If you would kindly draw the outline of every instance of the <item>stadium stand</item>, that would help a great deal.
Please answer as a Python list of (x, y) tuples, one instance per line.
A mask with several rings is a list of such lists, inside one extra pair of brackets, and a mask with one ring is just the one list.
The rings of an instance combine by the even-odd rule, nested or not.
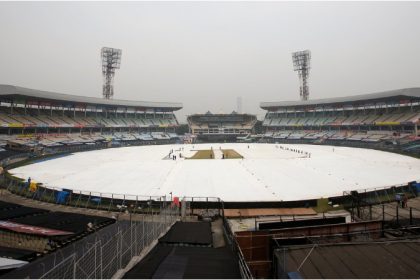
[(182, 103), (166, 103), (118, 100), (105, 100), (100, 98), (86, 97), (30, 89), (7, 85), (0, 85), (0, 133), (5, 134), (46, 133), (79, 133), (86, 132), (93, 133), (97, 132), (101, 133), (106, 132), (111, 133), (115, 131), (124, 132), (140, 132), (144, 131), (151, 132), (156, 131), (167, 132), (174, 132), (174, 128), (178, 126), (178, 122), (173, 112), (182, 108)]
[(47, 212), (46, 210), (37, 208), (28, 207), (12, 203), (4, 202), (5, 201), (0, 201), (0, 220), (9, 220), (18, 217), (26, 216), (30, 216)]
[(262, 102), (259, 106), (267, 112), (262, 123), (265, 133), (259, 137), (259, 142), (271, 142), (333, 145), (380, 149), (420, 157), (420, 148), (415, 144), (420, 136), (420, 88), (410, 88), (384, 92), (346, 97), (301, 101), (267, 102)]
[[(26, 216), (10, 219), (9, 221), (22, 224), (43, 227), (51, 229), (55, 229), (60, 230), (71, 232), (71, 234), (62, 236), (61, 235), (53, 236), (52, 240), (60, 242), (65, 242), (69, 240), (80, 236), (85, 235), (90, 231), (93, 231), (114, 222), (114, 220), (112, 219), (96, 216), (92, 216), (80, 214), (64, 212), (45, 212), (40, 214), (31, 216), (25, 215)], [(88, 229), (88, 223), (91, 223), (91, 225)]]
[[(0, 201), (0, 257), (31, 262), (41, 256), (82, 238), (89, 234), (109, 225), (115, 222), (116, 219), (65, 212), (57, 212), (36, 208), (23, 206), (19, 204), (11, 203), (4, 201)], [(10, 268), (0, 272), (0, 274), (10, 272)]]
[(187, 119), (190, 133), (196, 136), (199, 140), (216, 141), (225, 140), (236, 141), (237, 137), (245, 137), (254, 132), (254, 127), (257, 121), (256, 115), (244, 114), (240, 114), (233, 112), (230, 114), (213, 114), (209, 111), (205, 114), (196, 114), (188, 116)]
[(419, 137), (420, 103), (420, 88), (411, 88), (384, 92), (346, 97), (304, 101), (264, 102), (259, 106), (267, 111), (263, 124), (266, 130), (265, 136), (280, 139), (345, 139), (357, 141), (369, 141), (392, 140), (409, 137)]
[(50, 92), (36, 90), (7, 85), (0, 85), (0, 159), (10, 157), (14, 151), (27, 152), (34, 152), (46, 150), (64, 151), (69, 150), (84, 150), (112, 146), (169, 143), (178, 140), (175, 130), (179, 124), (173, 112), (182, 108), (182, 103), (168, 103), (116, 100), (109, 100)]
[[(132, 221), (119, 219), (114, 223), (97, 230), (92, 234), (86, 236), (73, 242), (68, 246), (64, 246), (48, 254), (42, 256), (22, 267), (14, 270), (0, 278), (4, 279), (37, 279), (41, 278), (46, 279), (56, 278), (73, 279), (99, 279), (111, 279), (119, 268), (124, 268), (135, 254), (140, 253), (153, 239), (142, 235), (141, 232), (146, 232), (148, 236), (154, 228), (155, 223), (148, 221), (136, 222), (135, 227), (136, 231), (132, 232), (134, 223)], [(97, 259), (92, 257), (92, 252), (96, 252)], [(123, 256), (119, 253), (123, 251), (127, 252)], [(93, 269), (97, 265), (101, 267), (100, 268)], [(136, 250), (132, 245), (138, 246)], [(78, 263), (73, 262), (73, 257)], [(62, 266), (65, 270), (61, 270)]]

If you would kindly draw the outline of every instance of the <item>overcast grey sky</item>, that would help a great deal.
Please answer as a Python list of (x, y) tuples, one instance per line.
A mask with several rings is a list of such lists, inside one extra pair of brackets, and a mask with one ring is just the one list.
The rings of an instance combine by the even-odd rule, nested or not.
[(121, 69), (115, 75), (115, 99), (183, 102), (184, 108), (176, 114), (181, 121), (185, 121), (185, 115), (207, 111), (228, 113), (236, 109), (236, 98), (241, 95), (243, 102), (243, 112), (256, 113), (261, 120), (265, 112), (259, 108), (259, 102), (266, 101), (298, 100), (298, 78), (292, 67), (291, 52), (298, 50), (310, 49), (312, 53), (310, 80), (310, 99), (352, 95), (392, 89), (420, 86), (420, 20), (420, 2), (122, 2), (0, 2), (0, 83), (71, 94), (102, 97), (102, 83), (100, 50), (103, 45), (123, 49)]

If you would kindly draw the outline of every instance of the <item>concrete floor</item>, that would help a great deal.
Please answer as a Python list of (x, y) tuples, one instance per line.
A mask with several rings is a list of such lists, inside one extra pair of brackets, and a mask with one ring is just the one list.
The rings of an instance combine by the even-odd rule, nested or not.
[(351, 216), (349, 211), (343, 210), (338, 210), (336, 211), (331, 211), (324, 213), (326, 214), (319, 213), (315, 215), (291, 216), (274, 216), (264, 217), (246, 218), (242, 218), (228, 219), (229, 224), (233, 232), (246, 231), (252, 231), (256, 230), (256, 225), (257, 227), (258, 222), (274, 222), (285, 221), (300, 220), (315, 219), (325, 217), (338, 217), (338, 216), (346, 218), (346, 222), (351, 222)]

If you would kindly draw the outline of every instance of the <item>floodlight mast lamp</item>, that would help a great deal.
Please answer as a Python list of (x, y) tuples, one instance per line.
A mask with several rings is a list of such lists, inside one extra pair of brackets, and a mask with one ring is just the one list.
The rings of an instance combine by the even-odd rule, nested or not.
[(300, 82), (300, 96), (301, 100), (305, 101), (308, 100), (309, 96), (309, 91), (308, 80), (309, 76), (310, 62), (311, 54), (309, 50), (303, 50), (305, 51), (300, 51), (292, 53), (293, 62), (294, 70), (298, 72), (298, 74)]
[(114, 78), (115, 74), (115, 69), (120, 69), (121, 61), (122, 50), (113, 48), (103, 47), (101, 50), (102, 67), (102, 71), (104, 80), (103, 87), (103, 98), (108, 99), (112, 99), (114, 94), (113, 83)]

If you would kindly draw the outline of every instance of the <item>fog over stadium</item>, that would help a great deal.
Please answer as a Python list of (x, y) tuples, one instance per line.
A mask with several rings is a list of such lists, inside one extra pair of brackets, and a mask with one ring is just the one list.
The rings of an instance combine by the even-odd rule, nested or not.
[(0, 279), (414, 279), (420, 276), (420, 56), (420, 2), (344, 2), (222, 1), (42, 2), (0, 2)]
[(35, 3), (1, 2), (0, 7), (1, 42), (0, 47), (0, 84), (11, 84), (31, 88), (94, 97), (102, 97), (102, 80), (100, 50), (103, 46), (123, 49), (121, 67), (115, 77), (115, 99), (182, 102), (185, 107), (176, 113), (180, 122), (185, 122), (186, 115), (209, 111), (229, 113), (236, 109), (236, 97), (242, 97), (242, 111), (254, 114), (261, 120), (265, 116), (258, 103), (265, 101), (298, 100), (299, 79), (293, 70), (291, 53), (298, 50), (310, 49), (312, 54), (310, 78), (310, 99), (344, 96), (418, 86), (420, 82), (418, 73), (420, 41), (420, 27), (418, 20), (420, 2), (296, 2), (121, 2), (39, 2)]

